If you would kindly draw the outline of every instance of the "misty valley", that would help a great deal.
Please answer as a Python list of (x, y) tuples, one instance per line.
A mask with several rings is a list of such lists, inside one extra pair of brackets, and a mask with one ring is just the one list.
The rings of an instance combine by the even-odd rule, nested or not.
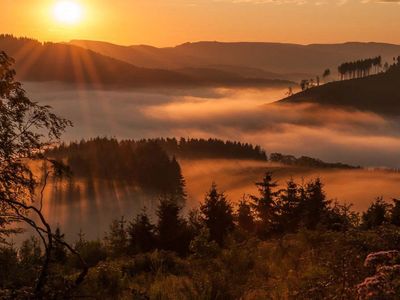
[[(69, 85), (27, 82), (24, 86), (33, 98), (52, 106), (57, 113), (73, 121), (74, 125), (64, 136), (65, 143), (98, 137), (112, 137), (120, 140), (167, 137), (178, 137), (215, 138), (259, 145), (269, 154), (277, 152), (301, 156), (309, 156), (332, 162), (341, 162), (364, 168), (353, 170), (342, 170), (334, 167), (327, 169), (312, 165), (295, 167), (285, 164), (280, 166), (268, 161), (253, 160), (249, 157), (230, 157), (227, 151), (214, 158), (211, 150), (200, 157), (177, 157), (186, 183), (188, 197), (186, 201), (187, 211), (198, 206), (211, 183), (216, 182), (233, 203), (238, 203), (242, 196), (256, 192), (254, 184), (267, 169), (273, 171), (277, 182), (282, 186), (292, 177), (297, 179), (321, 177), (326, 185), (328, 198), (353, 205), (359, 211), (365, 210), (378, 195), (390, 199), (398, 197), (398, 180), (400, 176), (396, 170), (400, 162), (395, 146), (400, 145), (400, 137), (396, 132), (398, 122), (394, 118), (367, 112), (359, 112), (338, 108), (329, 108), (299, 104), (279, 107), (274, 102), (284, 97), (287, 90), (282, 88), (246, 89), (203, 89), (144, 89), (132, 91), (108, 91), (83, 88), (77, 89)], [(158, 196), (140, 193), (129, 180), (122, 180), (117, 176), (104, 179), (98, 178), (98, 171), (77, 178), (74, 171), (72, 178), (63, 180), (55, 186), (51, 184), (47, 189), (49, 201), (46, 214), (53, 225), (60, 225), (72, 240), (81, 229), (91, 238), (99, 238), (103, 236), (111, 221), (122, 216), (130, 219), (145, 207), (154, 214), (157, 206)], [(102, 158), (97, 162), (111, 169), (119, 158), (109, 158), (108, 164)], [(379, 143), (383, 140), (392, 140), (391, 144)], [(100, 224), (93, 228), (92, 223)], [(363, 186), (369, 186), (367, 192)]]
[[(386, 43), (298, 44), (243, 42), (206, 42), (186, 43), (174, 47), (126, 46), (97, 41), (44, 42), (3, 33), (0, 37), (0, 299), (220, 299), (354, 299), (373, 300), (400, 299), (400, 120), (399, 116), (400, 46)], [(57, 21), (65, 23), (79, 22), (81, 6), (65, 0), (55, 6)]]

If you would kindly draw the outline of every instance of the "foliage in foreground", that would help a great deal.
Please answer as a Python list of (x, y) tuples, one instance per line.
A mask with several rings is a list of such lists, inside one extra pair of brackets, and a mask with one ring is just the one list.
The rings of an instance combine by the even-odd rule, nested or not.
[[(399, 201), (391, 205), (378, 198), (361, 217), (348, 208), (326, 200), (322, 183), (318, 179), (301, 186), (290, 180), (284, 190), (278, 190), (269, 173), (258, 184), (260, 194), (245, 199), (235, 208), (213, 183), (199, 210), (192, 211), (186, 218), (182, 216), (180, 202), (170, 197), (161, 198), (157, 213), (157, 222), (153, 223), (145, 211), (129, 222), (123, 219), (114, 221), (103, 240), (88, 241), (82, 232), (73, 248), (79, 252), (90, 268), (87, 278), (74, 294), (83, 297), (89, 297), (97, 299), (337, 299), (396, 299), (400, 286), (398, 275), (400, 256), (396, 250), (400, 248), (400, 228), (398, 224)], [(28, 285), (39, 271), (42, 252), (36, 239), (32, 238), (24, 242), (20, 248), (5, 246), (0, 249), (2, 272), (0, 278), (1, 296), (5, 299), (25, 299), (29, 292)], [(63, 244), (58, 243), (53, 252), (50, 274), (47, 288), (53, 292), (48, 294), (51, 299), (63, 299), (62, 287), (66, 280), (78, 272), (80, 263), (76, 256), (69, 254)], [(61, 232), (57, 229), (58, 240), (64, 238)]]

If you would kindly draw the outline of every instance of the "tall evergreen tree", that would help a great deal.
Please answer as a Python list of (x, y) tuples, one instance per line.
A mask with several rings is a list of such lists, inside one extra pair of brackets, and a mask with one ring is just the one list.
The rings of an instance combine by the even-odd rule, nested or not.
[(300, 191), (298, 185), (291, 178), (287, 183), (286, 188), (282, 190), (282, 192), (279, 198), (278, 205), (279, 213), (278, 220), (278, 224), (280, 231), (285, 232), (292, 232), (296, 230), (298, 226), (299, 220)]
[(57, 227), (54, 234), (55, 240), (53, 254), (52, 252), (53, 260), (56, 262), (61, 263), (65, 263), (65, 262), (67, 258), (67, 252), (65, 246), (60, 242), (58, 241), (64, 241), (65, 239), (65, 234), (61, 233), (61, 231), (60, 227)]
[(400, 226), (400, 200), (394, 199), (393, 200), (394, 204), (391, 210), (390, 215), (390, 223), (397, 226)]
[(182, 174), (181, 168), (175, 156), (174, 155), (171, 161), (169, 170), (170, 170), (169, 178), (171, 181), (171, 185), (170, 189), (172, 194), (180, 201), (183, 203), (183, 202), (186, 198), (185, 186), (185, 182), (184, 178)]
[(213, 183), (209, 191), (206, 195), (205, 200), (200, 209), (202, 213), (203, 219), (205, 224), (209, 230), (210, 234), (210, 238), (216, 242), (220, 245), (222, 245), (225, 237), (234, 227), (234, 221), (233, 210), (232, 206), (226, 198), (225, 194), (218, 192), (217, 187), (215, 183)]
[(238, 226), (243, 229), (249, 232), (253, 232), (255, 227), (254, 218), (251, 208), (250, 204), (244, 199), (240, 201), (237, 212), (237, 218)]
[(323, 184), (319, 178), (306, 184), (305, 191), (305, 196), (300, 204), (301, 208), (301, 213), (303, 225), (308, 229), (315, 229), (320, 223), (328, 209), (330, 201), (326, 200), (326, 195), (323, 189)]
[(143, 212), (137, 215), (135, 219), (129, 224), (128, 229), (128, 245), (130, 253), (134, 253), (147, 252), (152, 250), (156, 247), (155, 226), (151, 223), (147, 213), (144, 209)]
[(161, 249), (173, 251), (177, 252), (182, 255), (187, 253), (189, 248), (189, 233), (186, 221), (180, 216), (182, 207), (178, 203), (177, 199), (173, 197), (166, 197), (161, 199), (158, 208), (157, 212), (158, 220), (157, 228), (158, 238), (158, 244)]
[(119, 256), (123, 255), (127, 252), (128, 238), (126, 228), (126, 222), (124, 218), (123, 217), (119, 220), (115, 220), (111, 223), (109, 231), (106, 236), (105, 238), (106, 244), (109, 250), (113, 256)]
[(257, 182), (256, 185), (259, 192), (259, 196), (250, 196), (252, 202), (252, 206), (256, 214), (257, 219), (259, 224), (257, 230), (260, 235), (265, 238), (269, 234), (276, 230), (278, 209), (277, 211), (277, 203), (280, 192), (274, 190), (278, 186), (276, 182), (273, 181), (271, 172), (267, 172), (263, 178), (262, 182)]

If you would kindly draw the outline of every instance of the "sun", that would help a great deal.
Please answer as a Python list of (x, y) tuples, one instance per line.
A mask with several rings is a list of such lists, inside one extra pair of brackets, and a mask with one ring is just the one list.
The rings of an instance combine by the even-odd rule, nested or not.
[(74, 1), (67, 0), (65, 1), (59, 1), (54, 5), (53, 12), (54, 19), (58, 22), (64, 24), (73, 25), (79, 23), (82, 19), (83, 10), (81, 5)]

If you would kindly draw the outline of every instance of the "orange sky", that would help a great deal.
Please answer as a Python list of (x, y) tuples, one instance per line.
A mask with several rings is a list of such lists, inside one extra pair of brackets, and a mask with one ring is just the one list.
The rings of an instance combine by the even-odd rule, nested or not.
[(149, 44), (157, 46), (171, 46), (189, 41), (209, 40), (230, 41), (262, 41), (308, 43), (327, 43), (349, 41), (376, 41), (400, 43), (400, 0), (243, 0), (74, 0), (84, 7), (83, 22), (74, 26), (57, 24), (52, 15), (52, 8), (58, 0), (0, 0), (0, 32), (32, 37), (47, 41), (67, 41), (71, 39), (84, 39), (101, 40), (124, 44)]

